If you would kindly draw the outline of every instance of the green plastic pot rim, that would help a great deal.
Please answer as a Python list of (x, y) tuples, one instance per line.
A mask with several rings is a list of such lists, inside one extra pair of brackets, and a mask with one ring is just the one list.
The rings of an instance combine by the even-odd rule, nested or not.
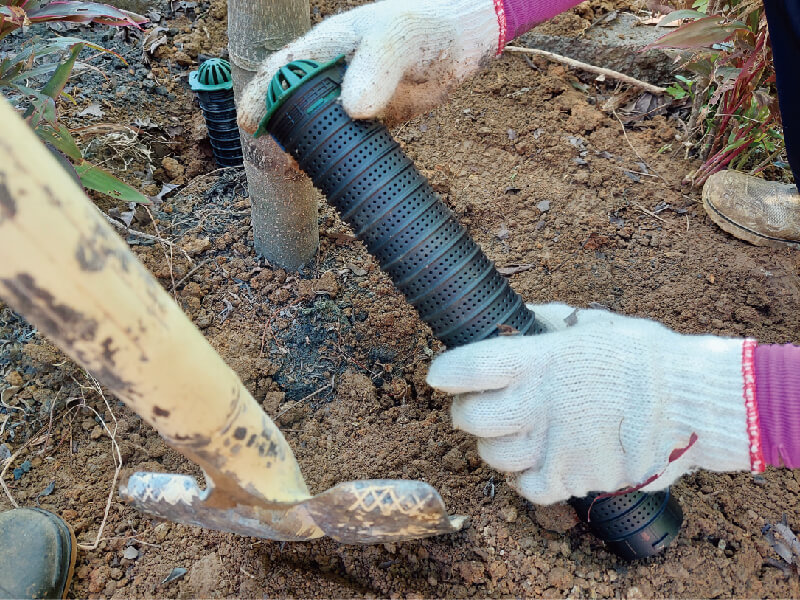
[(214, 85), (201, 84), (199, 81), (199, 71), (192, 71), (189, 75), (189, 84), (192, 91), (215, 91), (232, 89), (233, 85), (232, 81), (222, 83)]
[[(208, 92), (232, 89), (233, 84), (230, 61), (217, 57), (208, 59), (201, 64), (197, 70), (190, 72), (189, 77), (190, 88), (194, 91), (201, 91)], [(204, 82), (201, 78), (206, 72), (215, 68), (220, 69), (225, 80), (218, 83), (208, 83), (208, 78), (206, 77)]]
[(277, 110), (292, 94), (295, 90), (307, 81), (318, 74), (335, 66), (345, 61), (345, 55), (341, 54), (331, 61), (320, 65), (310, 71), (296, 84), (286, 89), (277, 101), (270, 107), (267, 101), (267, 97), (265, 97), (265, 103), (268, 107), (267, 112), (261, 121), (258, 128), (254, 134), (254, 138), (258, 138), (267, 132), (267, 125), (274, 114)]

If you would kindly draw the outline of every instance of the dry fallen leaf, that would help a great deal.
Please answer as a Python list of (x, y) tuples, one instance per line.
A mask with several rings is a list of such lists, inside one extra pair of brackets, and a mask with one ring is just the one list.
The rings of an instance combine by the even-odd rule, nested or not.
[(533, 269), (537, 265), (529, 263), (522, 264), (511, 264), (504, 267), (498, 267), (497, 271), (502, 275), (508, 276)]
[(348, 263), (344, 266), (357, 276), (362, 276), (367, 274), (366, 270), (352, 263)]
[(99, 103), (92, 103), (82, 111), (78, 113), (79, 117), (91, 116), (98, 117), (103, 117), (104, 113)]
[(571, 314), (564, 318), (564, 322), (568, 328), (569, 327), (574, 326), (577, 322), (577, 316), (580, 309), (576, 307)]
[(186, 568), (180, 567), (175, 567), (170, 573), (161, 583), (163, 585), (179, 579), (183, 577), (188, 571)]
[(778, 523), (766, 525), (763, 530), (763, 534), (772, 547), (781, 558), (789, 565), (800, 566), (800, 541), (788, 525), (786, 515), (784, 515), (782, 521)]
[(506, 324), (498, 324), (497, 327), (498, 331), (498, 335), (503, 336), (514, 336), (521, 335), (521, 332), (513, 327)]

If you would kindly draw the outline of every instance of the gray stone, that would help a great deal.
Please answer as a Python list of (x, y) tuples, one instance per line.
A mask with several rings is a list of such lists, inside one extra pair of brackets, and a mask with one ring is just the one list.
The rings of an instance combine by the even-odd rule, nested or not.
[(640, 25), (638, 19), (631, 13), (619, 13), (613, 21), (592, 26), (581, 37), (548, 35), (538, 33), (536, 28), (520, 37), (518, 41), (519, 45), (548, 51), (596, 66), (615, 70), (650, 83), (664, 83), (673, 81), (673, 60), (663, 51), (658, 49), (641, 52), (642, 48), (675, 29)]

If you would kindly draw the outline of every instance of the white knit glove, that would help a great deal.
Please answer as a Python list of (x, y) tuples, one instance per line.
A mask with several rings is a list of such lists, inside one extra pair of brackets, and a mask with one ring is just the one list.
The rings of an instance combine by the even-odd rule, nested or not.
[(482, 63), (497, 52), (499, 40), (499, 24), (493, 0), (382, 0), (326, 19), (305, 35), (269, 57), (245, 90), (238, 107), (239, 123), (243, 130), (253, 133), (265, 114), (265, 98), (269, 83), (277, 69), (293, 60), (304, 59), (327, 62), (342, 54), (347, 54), (349, 65), (343, 82), (341, 98), (344, 108), (351, 117), (362, 119), (381, 116), (395, 122), (431, 109), (443, 101), (448, 90), (476, 71)]
[(720, 471), (746, 470), (751, 468), (743, 391), (742, 356), (743, 340), (678, 334), (653, 321), (620, 316), (604, 310), (576, 310), (560, 303), (531, 307), (548, 333), (527, 337), (500, 337), (447, 351), (433, 361), (426, 381), (433, 387), (456, 395), (451, 413), (454, 426), (477, 436), (479, 454), (491, 467), (509, 473), (509, 484), (536, 504), (549, 504), (594, 492), (608, 492), (637, 486), (658, 475), (644, 490), (663, 489), (683, 474), (698, 468)]

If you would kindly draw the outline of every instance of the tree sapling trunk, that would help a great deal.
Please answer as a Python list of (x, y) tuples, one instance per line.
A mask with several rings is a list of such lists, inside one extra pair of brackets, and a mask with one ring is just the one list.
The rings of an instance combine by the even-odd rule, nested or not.
[[(268, 135), (256, 139), (242, 131), (244, 162), (252, 206), (252, 217), (255, 250), (272, 263), (291, 270), (299, 269), (313, 257), (318, 247), (317, 201), (318, 195), (309, 179), (293, 166), (292, 161)], [(228, 27), (230, 60), (233, 70), (234, 92), (237, 99), (256, 72), (259, 65), (267, 56), (307, 31), (310, 25), (310, 13), (309, 0), (228, 0)]]

